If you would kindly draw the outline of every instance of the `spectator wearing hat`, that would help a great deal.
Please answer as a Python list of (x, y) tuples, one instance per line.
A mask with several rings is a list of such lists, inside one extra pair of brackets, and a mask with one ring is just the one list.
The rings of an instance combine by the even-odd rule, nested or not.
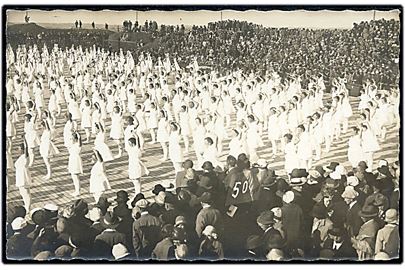
[(101, 216), (104, 216), (106, 213), (111, 204), (110, 203), (105, 196), (101, 196), (98, 201), (96, 205), (95, 206), (99, 208), (101, 211)]
[(127, 239), (125, 234), (121, 233), (116, 230), (119, 225), (121, 221), (117, 215), (113, 212), (108, 211), (105, 215), (102, 220), (103, 225), (105, 229), (102, 233), (96, 236), (94, 243), (94, 249), (97, 255), (101, 258), (108, 258), (112, 259), (111, 251), (114, 245), (121, 243), (127, 246)]
[(71, 257), (74, 258), (80, 259), (84, 259), (96, 257), (98, 256), (98, 250), (94, 249), (94, 245), (93, 247), (94, 242), (90, 243), (89, 238), (91, 238), (91, 236), (87, 237), (84, 237), (80, 235), (76, 234), (72, 234), (69, 239), (68, 244), (74, 249), (71, 253)]
[(328, 236), (328, 232), (333, 225), (333, 222), (330, 220), (326, 206), (322, 203), (318, 203), (314, 205), (314, 206), (310, 214), (313, 218), (311, 234), (312, 246), (311, 255), (318, 258), (321, 247)]
[(359, 178), (358, 175), (356, 175), (359, 179), (360, 180), (364, 179), (366, 183), (367, 183), (375, 178), (374, 174), (368, 171), (368, 166), (366, 162), (364, 161), (360, 161), (356, 169), (358, 169), (356, 170), (364, 176)]
[(361, 227), (357, 236), (352, 238), (353, 246), (355, 248), (358, 255), (358, 259), (361, 260), (373, 259), (375, 253), (374, 251), (377, 233), (379, 229), (381, 229), (380, 225), (375, 219), (378, 215), (378, 208), (373, 205), (364, 205), (362, 209), (359, 213), (359, 215), (362, 219), (364, 223)]
[(283, 251), (279, 249), (274, 248), (270, 250), (266, 256), (266, 259), (269, 261), (282, 261), (284, 258), (284, 253)]
[(357, 198), (359, 194), (352, 186), (346, 186), (344, 191), (341, 196), (344, 200), (348, 207), (347, 213), (345, 219), (345, 227), (348, 232), (349, 236), (349, 237), (353, 237), (357, 235), (363, 223), (362, 219), (360, 218), (359, 213), (361, 210), (362, 206), (357, 202)]
[(309, 214), (312, 209), (314, 202), (311, 195), (306, 188), (304, 191), (304, 188), (308, 180), (307, 178), (309, 174), (305, 169), (293, 169), (290, 175), (290, 184), (291, 190), (294, 194), (294, 203), (299, 206), (302, 210), (303, 214), (303, 218), (301, 226), (301, 230), (303, 239), (302, 239), (304, 244), (308, 244), (310, 243), (309, 239), (304, 239), (310, 236), (311, 232), (312, 220)]
[(194, 227), (187, 220), (184, 216), (178, 216), (175, 221), (173, 235), (173, 240), (176, 246), (178, 246), (181, 244), (187, 244), (188, 251), (188, 255), (193, 256), (197, 256), (198, 252), (199, 238), (196, 233)]
[(128, 250), (126, 246), (121, 243), (114, 245), (112, 249), (112, 254), (115, 260), (117, 261), (121, 261), (133, 259), (130, 252)]
[[(7, 210), (6, 229), (6, 239), (9, 239), (14, 233), (14, 232), (11, 225), (12, 221), (18, 217), (26, 218), (25, 217), (27, 213), (24, 207), (25, 206), (18, 205), (16, 206), (8, 206)], [(31, 232), (35, 229), (35, 225), (32, 224), (27, 222), (26, 226), (21, 230), (22, 234), (26, 235)]]
[(264, 248), (266, 248), (270, 239), (271, 239), (274, 234), (280, 235), (282, 238), (280, 231), (274, 228), (275, 221), (274, 212), (270, 210), (265, 210), (267, 211), (262, 212), (257, 219), (257, 223), (259, 227), (263, 230), (262, 240)]
[(375, 248), (374, 252), (377, 254), (380, 252), (383, 252), (387, 254), (389, 258), (398, 258), (399, 256), (400, 238), (399, 233), (398, 218), (398, 214), (397, 210), (393, 209), (388, 209), (385, 213), (385, 219), (386, 225), (381, 229), (377, 233)]
[(11, 226), (14, 233), (6, 242), (6, 253), (8, 258), (13, 259), (20, 259), (29, 258), (31, 254), (31, 247), (33, 242), (32, 239), (28, 238), (26, 235), (22, 234), (23, 229), (27, 226), (26, 220), (22, 217), (17, 217), (11, 222)]
[(90, 226), (91, 226), (93, 222), (84, 216), (86, 216), (88, 212), (88, 204), (83, 199), (79, 199), (75, 201), (71, 207), (72, 211), (71, 215), (68, 220), (69, 220), (69, 230), (72, 234), (83, 235), (88, 235), (90, 231)]
[(381, 193), (388, 198), (390, 198), (394, 189), (393, 177), (390, 171), (388, 166), (388, 162), (385, 160), (380, 160), (379, 162), (379, 166), (377, 169), (378, 173), (376, 175), (376, 181), (379, 182), (380, 190)]
[(71, 255), (73, 251), (73, 247), (72, 247), (69, 245), (61, 245), (63, 246), (59, 246), (55, 251), (55, 258), (62, 259), (62, 260), (66, 260), (71, 259)]
[(224, 252), (222, 243), (219, 241), (219, 237), (216, 228), (213, 226), (210, 225), (206, 226), (202, 232), (202, 239), (199, 250), (198, 255), (199, 253), (200, 258), (204, 259), (213, 260), (219, 260), (224, 259)]
[(101, 222), (102, 216), (101, 212), (102, 213), (101, 209), (97, 207), (93, 207), (89, 212), (89, 219), (94, 223), (91, 225), (91, 229), (95, 232), (96, 236), (98, 235), (105, 229)]
[(286, 246), (288, 249), (292, 249), (301, 247), (303, 219), (303, 213), (301, 207), (294, 202), (294, 192), (288, 190), (283, 196), (283, 206), (281, 207), (282, 213), (282, 222), (284, 226), (284, 230), (286, 234)]
[(199, 238), (200, 237), (201, 237), (203, 231), (206, 226), (211, 225), (221, 230), (222, 228), (223, 221), (222, 220), (222, 216), (219, 210), (213, 207), (212, 205), (213, 201), (212, 196), (210, 192), (204, 192), (200, 197), (201, 204), (202, 208), (197, 215), (196, 220), (195, 230)]
[(133, 222), (132, 231), (132, 242), (135, 254), (138, 259), (146, 259), (150, 257), (155, 246), (160, 240), (159, 236), (161, 228), (161, 224), (160, 219), (148, 213), (148, 209), (149, 203), (146, 199), (141, 199), (134, 205), (140, 209), (140, 217)]
[(174, 224), (175, 222), (176, 217), (178, 216), (185, 215), (177, 208), (178, 202), (177, 197), (171, 193), (167, 193), (167, 194), (164, 201), (165, 205), (165, 210), (161, 215), (160, 217), (162, 224)]
[(225, 190), (228, 191), (228, 190), (233, 188), (235, 184), (237, 175), (239, 171), (236, 165), (238, 163), (237, 162), (236, 158), (230, 155), (230, 156), (227, 157), (226, 162), (226, 175), (224, 181)]
[(267, 177), (266, 177), (262, 180), (259, 193), (259, 197), (257, 203), (257, 210), (259, 213), (262, 212), (267, 209), (271, 209), (282, 205), (282, 200), (280, 197), (276, 196), (277, 188), (277, 176), (274, 170), (268, 170), (268, 172)]
[(164, 224), (162, 228), (160, 234), (160, 239), (163, 239), (159, 242), (158, 242), (152, 252), (152, 257), (153, 259), (162, 260), (171, 260), (175, 258), (175, 246), (172, 238), (174, 227), (172, 224)]
[(252, 260), (264, 260), (265, 256), (264, 255), (262, 237), (258, 235), (250, 235), (246, 240), (246, 254), (242, 257), (244, 258)]
[[(157, 189), (152, 190), (152, 194), (154, 190), (156, 193), (159, 189), (160, 191), (155, 195), (154, 199), (154, 203), (153, 201), (148, 209), (149, 209), (149, 213), (153, 215), (154, 216), (159, 217), (166, 211), (165, 206), (165, 204), (166, 192), (159, 188)], [(163, 186), (162, 187), (164, 190)]]
[(178, 172), (176, 175), (176, 181), (175, 179), (176, 184), (175, 187), (178, 188), (186, 187), (188, 181), (195, 181), (195, 183), (198, 179), (198, 175), (197, 173), (193, 168), (194, 164), (193, 164), (192, 160), (188, 159), (182, 163), (183, 170)]
[(328, 231), (328, 236), (323, 245), (323, 249), (321, 252), (321, 254), (323, 250), (328, 250), (332, 251), (332, 258), (336, 260), (352, 259), (356, 259), (357, 255), (355, 250), (352, 246), (352, 242), (345, 232), (343, 228), (332, 226)]

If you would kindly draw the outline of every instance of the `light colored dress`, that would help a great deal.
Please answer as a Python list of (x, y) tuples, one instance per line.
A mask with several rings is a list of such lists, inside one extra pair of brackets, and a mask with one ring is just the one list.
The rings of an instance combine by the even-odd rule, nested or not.
[(148, 114), (148, 121), (147, 123), (148, 129), (153, 129), (158, 128), (158, 114), (157, 110), (154, 110), (152, 108)]
[(90, 106), (84, 106), (82, 110), (81, 128), (83, 129), (87, 128), (91, 128), (92, 126), (92, 117), (91, 110)]
[(16, 174), (16, 187), (23, 187), (28, 188), (31, 186), (32, 182), (31, 176), (29, 171), (28, 168), (28, 158), (23, 153), (16, 161), (14, 165)]
[(158, 123), (157, 136), (157, 141), (161, 143), (165, 143), (169, 141), (169, 131), (168, 122), (165, 118), (161, 118)]
[(178, 132), (176, 130), (175, 132), (171, 132), (169, 138), (169, 157), (172, 162), (183, 162), (184, 158), (183, 152), (180, 143), (180, 136)]
[(111, 161), (114, 159), (114, 158), (110, 149), (106, 143), (105, 142), (105, 133), (100, 131), (96, 136), (94, 142), (95, 148), (100, 154), (101, 155), (104, 162)]
[(130, 147), (132, 146), (128, 147), (128, 173), (129, 179), (133, 180), (138, 179), (143, 175), (142, 169), (143, 169), (140, 163), (140, 158), (141, 154), (140, 149), (136, 146)]
[(237, 137), (235, 137), (231, 139), (229, 143), (229, 155), (234, 156), (232, 157), (238, 158), (239, 154), (243, 153), (243, 152), (240, 139)]
[(363, 148), (362, 148), (360, 135), (357, 135), (350, 137), (348, 143), (348, 159), (353, 168), (357, 167), (359, 162), (365, 160), (364, 155)]
[(296, 150), (296, 148), (293, 142), (290, 142), (285, 145), (285, 151), (284, 149), (285, 155), (285, 170), (287, 173), (291, 173), (294, 168), (298, 168), (298, 158)]
[(51, 139), (51, 131), (47, 130), (44, 130), (41, 136), (40, 143), (39, 151), (41, 156), (44, 158), (48, 158), (50, 153), (54, 154), (58, 154), (59, 152), (55, 145), (52, 144)]
[(65, 125), (64, 128), (63, 134), (64, 140), (64, 144), (66, 148), (69, 148), (72, 142), (71, 138), (74, 127), (74, 122), (72, 122), (68, 120)]
[(90, 180), (89, 191), (91, 193), (103, 192), (107, 190), (111, 189), (111, 187), (103, 167), (103, 163), (99, 161), (97, 161), (93, 166), (91, 170), (90, 176)]
[(378, 142), (376, 137), (370, 129), (365, 130), (367, 131), (363, 131), (361, 138), (361, 143), (363, 150), (365, 153), (370, 152), (374, 152), (380, 150), (380, 146)]
[(121, 114), (113, 112), (111, 115), (111, 123), (110, 138), (117, 140), (121, 139), (123, 137), (123, 133), (122, 118)]
[(83, 172), (82, 160), (80, 155), (81, 149), (81, 148), (79, 145), (79, 143), (72, 143), (68, 149), (69, 153), (68, 169), (69, 173), (74, 174), (82, 174)]
[(204, 140), (206, 136), (206, 131), (205, 127), (201, 124), (199, 125), (197, 125), (193, 133), (193, 141), (194, 149), (196, 153), (201, 154), (204, 152)]

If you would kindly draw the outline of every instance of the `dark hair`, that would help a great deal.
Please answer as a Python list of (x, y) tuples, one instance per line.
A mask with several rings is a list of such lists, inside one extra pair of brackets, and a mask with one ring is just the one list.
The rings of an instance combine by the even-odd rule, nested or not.
[(212, 138), (210, 137), (206, 137), (205, 139), (210, 145), (214, 145), (212, 144), (214, 143)]

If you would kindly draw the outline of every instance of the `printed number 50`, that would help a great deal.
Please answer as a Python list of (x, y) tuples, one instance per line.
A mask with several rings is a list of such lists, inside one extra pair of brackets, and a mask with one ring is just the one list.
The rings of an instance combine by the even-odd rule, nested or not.
[[(237, 182), (236, 184), (235, 182), (235, 185), (233, 189), (233, 191), (231, 195), (233, 198), (237, 198), (237, 197), (239, 194), (240, 190), (239, 186), (241, 185), (241, 182)], [(242, 194), (245, 194), (247, 191), (249, 186), (248, 185), (248, 181), (244, 181), (242, 185), (242, 191), (241, 189)]]

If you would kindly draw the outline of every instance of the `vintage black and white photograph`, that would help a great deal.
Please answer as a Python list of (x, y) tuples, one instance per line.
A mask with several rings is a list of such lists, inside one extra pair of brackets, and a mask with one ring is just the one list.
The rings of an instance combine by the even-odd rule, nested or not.
[(8, 263), (28, 261), (54, 262), (91, 261), (95, 262), (196, 261), (304, 262), (375, 261), (398, 262), (402, 260), (400, 202), (401, 54), (402, 6), (377, 6), (351, 8), (302, 6), (223, 7), (183, 6), (166, 8), (149, 6), (55, 7), (3, 6), (3, 118), (3, 215), (3, 261)]

